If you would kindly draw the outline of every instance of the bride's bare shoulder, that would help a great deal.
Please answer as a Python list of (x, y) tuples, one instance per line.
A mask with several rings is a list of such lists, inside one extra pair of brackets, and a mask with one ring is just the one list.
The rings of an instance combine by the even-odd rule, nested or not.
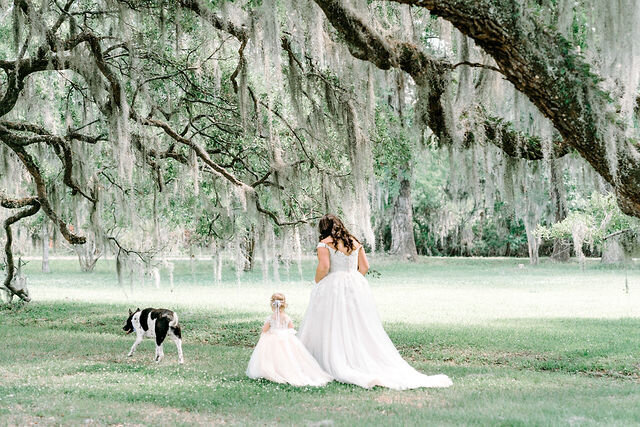
[(333, 242), (333, 240), (331, 236), (329, 236), (325, 238), (320, 241), (322, 243), (328, 244), (332, 244)]

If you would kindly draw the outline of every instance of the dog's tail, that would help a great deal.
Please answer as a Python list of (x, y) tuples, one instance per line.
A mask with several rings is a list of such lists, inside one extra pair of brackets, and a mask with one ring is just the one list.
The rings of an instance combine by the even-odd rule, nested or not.
[(172, 314), (172, 319), (169, 323), (169, 326), (172, 327), (176, 327), (178, 324), (178, 316), (174, 311)]

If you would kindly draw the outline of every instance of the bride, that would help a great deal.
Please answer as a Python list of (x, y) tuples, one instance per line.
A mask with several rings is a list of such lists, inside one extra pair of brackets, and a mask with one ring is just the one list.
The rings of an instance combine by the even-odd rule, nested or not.
[(316, 359), (322, 368), (338, 381), (368, 388), (380, 386), (396, 389), (409, 389), (423, 387), (447, 387), (453, 384), (447, 375), (427, 376), (415, 370), (401, 356), (382, 327), (365, 275), (369, 267), (365, 252), (358, 240), (351, 235), (337, 216), (328, 214), (319, 221), (320, 241), (317, 247), (318, 265), (315, 278), (316, 284), (311, 294), (309, 305), (298, 333), (299, 338)]

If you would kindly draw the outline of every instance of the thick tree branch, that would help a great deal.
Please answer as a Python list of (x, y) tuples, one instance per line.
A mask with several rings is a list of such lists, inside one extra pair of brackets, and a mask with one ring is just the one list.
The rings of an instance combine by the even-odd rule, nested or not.
[(39, 203), (46, 214), (57, 226), (64, 238), (71, 244), (85, 244), (86, 238), (78, 235), (70, 231), (66, 224), (57, 214), (53, 209), (48, 199), (45, 182), (35, 161), (31, 155), (26, 151), (24, 147), (7, 144), (16, 154), (34, 180)]
[(15, 267), (12, 248), (12, 242), (13, 238), (12, 233), (11, 226), (22, 219), (36, 214), (40, 208), (40, 204), (37, 198), (31, 197), (20, 199), (9, 199), (0, 194), (0, 205), (5, 208), (11, 209), (26, 208), (11, 216), (5, 220), (3, 225), (6, 236), (5, 250), (6, 262), (6, 277), (4, 281), (4, 287), (24, 301), (29, 302), (30, 298), (26, 289), (19, 289), (14, 286), (13, 282), (15, 275)]
[[(7, 75), (7, 86), (4, 95), (0, 101), (0, 118), (13, 109), (23, 88), (26, 77), (34, 73), (49, 70), (62, 70), (71, 68), (71, 55), (62, 53), (62, 51), (70, 51), (80, 44), (89, 40), (90, 34), (82, 33), (63, 42), (58, 39), (55, 34), (68, 15), (62, 13), (52, 27), (46, 31), (46, 42), (38, 48), (35, 56), (23, 59), (21, 54), (15, 61), (0, 60), (0, 66)], [(33, 10), (27, 1), (18, 1), (15, 6), (22, 8), (24, 13), (28, 16), (36, 16), (40, 13)], [(67, 12), (73, 2), (68, 1), (63, 10)], [(41, 22), (45, 22), (42, 18), (38, 18)]]
[[(50, 133), (45, 129), (40, 126), (29, 123), (19, 122), (0, 121), (0, 140), (11, 146), (12, 145), (23, 147), (37, 143), (43, 142), (51, 145), (63, 164), (64, 170), (63, 180), (66, 185), (71, 188), (74, 195), (78, 193), (93, 203), (96, 203), (95, 199), (82, 190), (72, 178), (73, 170), (73, 155), (70, 147), (67, 141), (74, 140), (81, 140), (90, 143), (95, 143), (102, 138), (102, 136), (92, 137), (75, 132), (67, 134), (64, 138)], [(9, 131), (9, 129), (18, 131), (34, 133), (37, 135), (35, 136), (26, 137)]]
[(24, 79), (31, 74), (47, 70), (61, 70), (70, 68), (70, 56), (51, 55), (50, 57), (44, 58), (31, 58), (14, 61), (10, 61), (0, 60), (0, 67), (5, 71), (7, 80), (7, 86), (4, 95), (0, 101), (0, 117), (5, 115), (14, 108), (20, 93), (24, 87)]
[(490, 65), (478, 63), (474, 63), (467, 61), (462, 61), (452, 66), (452, 70), (462, 65), (467, 66), (474, 68), (483, 68), (495, 71), (501, 73), (501, 70), (498, 68)]
[(257, 197), (256, 196), (255, 202), (257, 210), (262, 213), (270, 217), (275, 224), (279, 226), (291, 226), (299, 224), (306, 224), (311, 220), (318, 219), (316, 218), (306, 219), (302, 219), (294, 221), (286, 222), (279, 219), (275, 213), (270, 211), (262, 206)]
[[(541, 160), (547, 158), (559, 158), (569, 153), (569, 146), (558, 136), (551, 141), (547, 142), (549, 152), (545, 153), (545, 142), (539, 137), (525, 134), (514, 129), (511, 123), (496, 117), (486, 117), (483, 123), (478, 123), (478, 126), (482, 126), (487, 140), (503, 150), (508, 155), (515, 158), (522, 158), (528, 160)], [(470, 132), (466, 137), (473, 136)]]
[[(501, 71), (511, 83), (534, 103), (543, 115), (550, 119), (565, 141), (579, 152), (605, 180), (614, 186), (621, 209), (627, 214), (640, 217), (640, 160), (637, 155), (638, 145), (626, 137), (626, 130), (616, 116), (607, 116), (612, 109), (612, 100), (599, 86), (600, 78), (595, 75), (583, 57), (575, 53), (572, 45), (556, 30), (542, 27), (529, 17), (522, 15), (519, 4), (515, 2), (499, 2), (488, 0), (391, 0), (398, 2), (427, 8), (432, 14), (448, 20), (461, 32), (471, 38), (493, 58)], [(610, 156), (607, 152), (607, 145), (616, 147)]]
[(603, 240), (607, 240), (607, 239), (620, 235), (634, 230), (630, 228), (626, 228), (628, 229), (619, 230), (611, 233), (603, 237)]
[(213, 161), (205, 149), (195, 142), (180, 135), (166, 123), (159, 120), (139, 117), (132, 108), (130, 112), (131, 118), (144, 125), (160, 128), (170, 137), (175, 141), (191, 148), (202, 161), (214, 171), (221, 176), (225, 178), (233, 184), (237, 186), (245, 186), (247, 185), (237, 178), (230, 172)]
[(230, 34), (240, 41), (247, 40), (248, 38), (248, 30), (243, 26), (238, 26), (227, 20), (225, 20), (220, 17), (211, 10), (211, 7), (199, 0), (180, 0), (180, 5), (184, 8), (189, 9), (206, 20), (215, 28), (226, 32)]
[(420, 117), (442, 141), (451, 141), (452, 137), (448, 131), (454, 127), (446, 122), (445, 108), (443, 104), (443, 94), (448, 85), (452, 66), (449, 62), (428, 56), (414, 44), (393, 39), (382, 34), (365, 22), (364, 18), (350, 8), (341, 0), (315, 0), (333, 26), (344, 36), (351, 54), (357, 58), (371, 62), (383, 71), (392, 68), (399, 68), (411, 75), (417, 85), (425, 89), (422, 94), (426, 99), (421, 100), (427, 105), (426, 117)]

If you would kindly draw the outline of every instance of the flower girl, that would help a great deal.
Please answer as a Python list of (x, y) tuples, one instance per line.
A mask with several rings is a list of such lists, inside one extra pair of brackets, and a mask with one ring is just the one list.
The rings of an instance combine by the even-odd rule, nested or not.
[(284, 310), (287, 305), (284, 294), (276, 293), (271, 296), (271, 307), (274, 313), (267, 318), (262, 329), (262, 333), (250, 359), (246, 373), (251, 379), (263, 378), (280, 383), (286, 383), (296, 386), (323, 386), (332, 380), (331, 376), (324, 371), (296, 336), (291, 319), (285, 314)]

